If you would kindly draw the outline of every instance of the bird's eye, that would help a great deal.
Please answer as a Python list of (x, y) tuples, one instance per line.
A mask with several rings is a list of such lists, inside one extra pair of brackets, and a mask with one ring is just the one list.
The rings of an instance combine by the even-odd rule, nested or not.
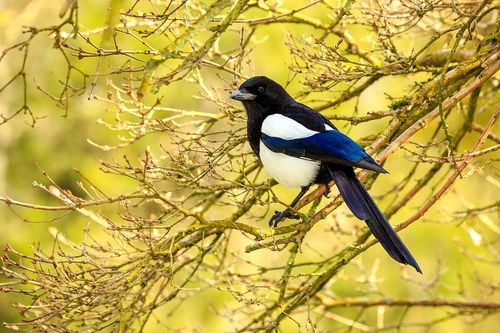
[(263, 93), (265, 89), (263, 86), (259, 86), (258, 88), (258, 92), (261, 93)]

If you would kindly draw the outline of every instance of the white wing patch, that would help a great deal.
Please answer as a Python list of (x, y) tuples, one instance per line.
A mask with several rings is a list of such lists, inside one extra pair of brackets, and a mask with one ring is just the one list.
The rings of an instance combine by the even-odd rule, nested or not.
[(320, 162), (308, 160), (292, 157), (282, 153), (276, 153), (267, 148), (261, 140), (260, 147), (259, 156), (265, 168), (270, 175), (281, 184), (290, 188), (296, 188), (309, 185), (313, 183), (319, 171), (320, 166)]
[(296, 121), (283, 115), (279, 114), (272, 114), (264, 119), (263, 124), (262, 122), (261, 132), (269, 136), (283, 139), (288, 140), (296, 139), (308, 137), (318, 133), (318, 132), (309, 129), (304, 126)]
[(325, 130), (330, 131), (330, 130), (334, 130), (332, 127), (325, 123), (324, 125), (325, 129)]

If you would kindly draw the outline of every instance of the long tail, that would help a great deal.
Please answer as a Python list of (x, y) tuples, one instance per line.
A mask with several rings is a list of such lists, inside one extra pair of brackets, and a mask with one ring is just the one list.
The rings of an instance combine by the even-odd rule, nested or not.
[(422, 273), (421, 269), (407, 248), (393, 229), (383, 214), (379, 209), (369, 194), (356, 176), (353, 169), (349, 167), (343, 168), (330, 167), (330, 173), (338, 188), (345, 202), (355, 216), (360, 219), (365, 221), (373, 234), (379, 241), (391, 257), (402, 264), (408, 264), (414, 267), (418, 273)]

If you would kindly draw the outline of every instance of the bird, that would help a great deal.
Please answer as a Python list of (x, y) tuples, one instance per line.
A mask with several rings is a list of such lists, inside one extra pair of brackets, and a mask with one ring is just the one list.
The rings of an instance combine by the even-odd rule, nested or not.
[(372, 233), (391, 257), (399, 263), (413, 266), (417, 272), (422, 273), (418, 264), (356, 175), (353, 168), (359, 168), (385, 174), (389, 173), (381, 166), (357, 143), (337, 129), (328, 118), (311, 108), (294, 100), (280, 84), (264, 76), (255, 76), (244, 81), (237, 90), (230, 94), (230, 98), (242, 102), (247, 114), (247, 138), (251, 148), (272, 178), (288, 188), (300, 188), (300, 192), (285, 210), (275, 212), (268, 224), (274, 228), (285, 218), (299, 219), (292, 209), (314, 184), (324, 185), (328, 194), (330, 181), (334, 181), (344, 201), (355, 217), (365, 221)]

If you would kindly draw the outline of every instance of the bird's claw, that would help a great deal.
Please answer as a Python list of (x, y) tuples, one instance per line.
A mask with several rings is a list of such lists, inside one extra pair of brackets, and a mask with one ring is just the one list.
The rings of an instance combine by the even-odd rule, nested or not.
[(329, 198), (329, 195), (331, 191), (330, 186), (326, 185), (325, 186), (325, 192), (322, 194), (327, 198)]
[(275, 211), (275, 213), (271, 218), (269, 222), (269, 226), (275, 228), (277, 227), (278, 223), (282, 220), (286, 218), (295, 219), (300, 219), (300, 217), (292, 212), (288, 207), (287, 209), (286, 209), (282, 211)]

